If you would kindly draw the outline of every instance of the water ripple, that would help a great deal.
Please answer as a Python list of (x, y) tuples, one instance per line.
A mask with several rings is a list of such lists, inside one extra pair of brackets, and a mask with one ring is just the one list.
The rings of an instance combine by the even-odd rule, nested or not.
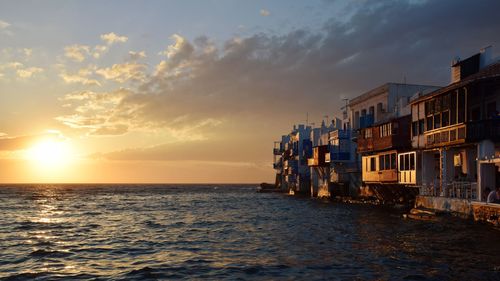
[(20, 185), (0, 187), (0, 280), (163, 280), (167, 279), (212, 280), (295, 280), (500, 280), (500, 237), (498, 229), (453, 218), (435, 222), (405, 220), (394, 210), (365, 205), (352, 205), (297, 198), (275, 194), (256, 194), (253, 186), (217, 185), (182, 186), (178, 185)]

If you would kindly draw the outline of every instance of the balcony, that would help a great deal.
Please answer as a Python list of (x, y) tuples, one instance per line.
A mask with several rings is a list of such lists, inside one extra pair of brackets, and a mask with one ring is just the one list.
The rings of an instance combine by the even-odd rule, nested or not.
[(360, 128), (365, 128), (370, 126), (374, 124), (374, 115), (372, 114), (368, 114), (370, 115), (361, 116), (359, 120), (360, 122)]
[(358, 146), (357, 148), (360, 153), (385, 150), (389, 149), (410, 148), (410, 115), (391, 120), (390, 122), (389, 122), (375, 126), (361, 129), (357, 140)]
[(476, 121), (471, 121), (467, 122), (466, 126), (466, 137), (467, 141), (480, 141), (488, 139), (494, 141), (500, 141), (500, 118), (491, 119)]
[(338, 139), (350, 139), (351, 137), (351, 130), (349, 129), (347, 130), (336, 130), (329, 132), (329, 139), (330, 141)]
[(319, 166), (326, 166), (330, 165), (325, 161), (325, 155), (328, 151), (328, 145), (324, 145), (320, 146), (317, 146), (313, 148), (313, 154), (311, 158), (307, 159), (307, 162), (308, 166), (316, 167)]
[(466, 138), (466, 124), (459, 124), (429, 131), (424, 133), (425, 139), (425, 144), (426, 148), (445, 146), (457, 144), (464, 143)]
[(477, 182), (453, 182), (444, 184), (442, 190), (439, 185), (435, 186), (431, 183), (419, 186), (419, 194), (423, 196), (442, 197), (468, 200), (477, 201)]

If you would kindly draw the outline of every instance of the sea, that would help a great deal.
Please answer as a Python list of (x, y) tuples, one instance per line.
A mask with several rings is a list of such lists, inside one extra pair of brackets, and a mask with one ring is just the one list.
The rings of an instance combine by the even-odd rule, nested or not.
[(435, 221), (424, 221), (405, 219), (400, 210), (367, 204), (351, 204), (277, 194), (256, 193), (256, 185), (55, 185), (0, 185), (0, 280), (292, 280), (500, 280), (500, 230), (492, 226), (453, 217), (445, 217)]

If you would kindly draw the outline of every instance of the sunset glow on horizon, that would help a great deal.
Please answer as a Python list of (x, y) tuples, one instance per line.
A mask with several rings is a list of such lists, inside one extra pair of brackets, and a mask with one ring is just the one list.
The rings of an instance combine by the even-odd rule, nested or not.
[[(0, 183), (57, 182), (240, 183), (273, 182), (275, 178), (270, 152), (277, 137), (288, 132), (295, 123), (319, 124), (341, 114), (340, 107), (345, 101), (386, 82), (403, 82), (431, 85), (447, 85), (450, 73), (445, 68), (453, 57), (474, 52), (481, 47), (493, 45), (500, 49), (496, 16), (485, 16), (495, 10), (488, 1), (472, 4), (466, 1), (388, 1), (377, 4), (367, 1), (159, 1), (24, 1), (3, 1), (0, 5), (0, 128)], [(451, 11), (471, 11), (455, 26), (450, 25), (456, 15)], [(418, 31), (417, 38), (407, 31), (408, 27)], [(447, 33), (447, 41), (440, 40)]]

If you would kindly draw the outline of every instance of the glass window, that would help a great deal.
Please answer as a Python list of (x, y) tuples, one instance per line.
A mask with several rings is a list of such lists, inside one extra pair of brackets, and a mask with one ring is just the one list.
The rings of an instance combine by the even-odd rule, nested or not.
[(396, 168), (397, 170), (396, 161), (396, 153), (392, 153), (391, 156), (391, 169), (395, 170)]
[(447, 94), (442, 97), (442, 110), (444, 111), (449, 109), (450, 105), (450, 94)]
[(370, 171), (376, 171), (376, 159), (375, 157), (371, 157), (370, 160)]
[(435, 112), (437, 113), (441, 112), (442, 108), (442, 97), (437, 97), (435, 101)]
[(454, 92), (452, 94), (451, 92), (450, 110), (450, 125), (452, 125), (456, 124), (457, 116), (456, 117), (457, 111), (457, 100), (456, 96), (457, 94), (458, 93)]
[(412, 153), (410, 155), (410, 170), (415, 170), (415, 155), (416, 154)]
[(419, 129), (419, 135), (423, 134), (424, 132), (424, 119), (420, 119), (419, 122), (418, 131)]
[(404, 171), (404, 163), (403, 159), (404, 155), (399, 155), (399, 169), (400, 171)]
[(385, 164), (384, 168), (385, 167), (384, 169), (386, 170), (390, 170), (391, 166), (390, 161), (390, 154), (386, 154), (385, 156), (384, 154), (385, 161), (384, 165)]
[(414, 121), (413, 123), (412, 121), (412, 136), (417, 136), (419, 132), (418, 129), (418, 121)]
[(458, 107), (457, 111), (458, 111), (457, 123), (463, 123), (465, 120), (465, 93), (463, 89), (460, 89), (458, 93)]
[(433, 116), (430, 116), (426, 118), (427, 122), (426, 131), (433, 130)]
[(441, 127), (441, 114), (437, 113), (439, 114), (434, 115), (434, 129), (436, 129)]
[(379, 170), (384, 170), (385, 168), (384, 159), (384, 155), (380, 155), (379, 158)]
[(442, 114), (442, 127), (445, 127), (449, 125), (449, 111), (444, 111)]
[(405, 170), (409, 170), (410, 166), (410, 159), (409, 154), (405, 154), (405, 160), (404, 158), (405, 164), (404, 163)]

